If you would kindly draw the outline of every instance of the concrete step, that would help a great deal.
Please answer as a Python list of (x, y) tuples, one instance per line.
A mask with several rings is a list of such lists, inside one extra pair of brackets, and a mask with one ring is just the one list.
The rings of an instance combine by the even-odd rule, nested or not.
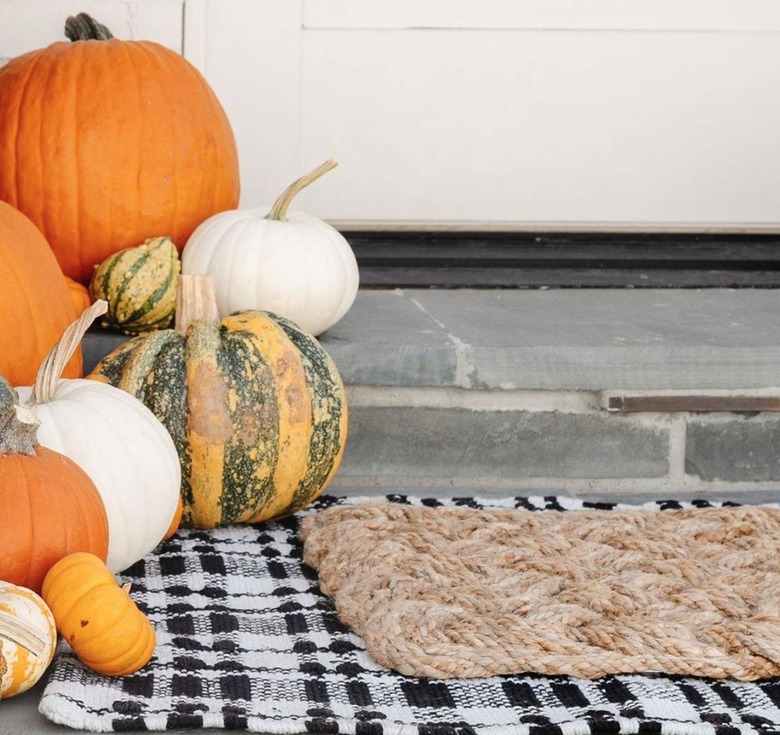
[[(780, 413), (765, 411), (662, 411), (622, 413), (609, 410), (610, 397), (692, 394), (719, 397), (780, 397), (780, 291), (765, 289), (704, 289), (414, 290), (362, 290), (349, 315), (320, 339), (336, 363), (347, 386), (351, 412), (350, 437), (342, 466), (332, 487), (334, 492), (387, 492), (489, 494), (553, 492), (628, 500), (665, 495), (776, 500), (780, 498)], [(125, 338), (93, 331), (84, 341), (87, 367)]]

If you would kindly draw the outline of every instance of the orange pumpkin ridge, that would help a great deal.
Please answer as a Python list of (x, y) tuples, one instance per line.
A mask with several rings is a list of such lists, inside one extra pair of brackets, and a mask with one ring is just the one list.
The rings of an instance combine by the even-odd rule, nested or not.
[(70, 278), (65, 277), (76, 313), (80, 314), (92, 304), (92, 299), (89, 290), (86, 286)]
[(219, 102), (200, 72), (175, 51), (150, 41), (110, 40), (61, 41), (14, 59), (0, 69), (0, 198), (11, 202), (30, 217), (47, 238), (65, 274), (86, 285), (94, 266), (113, 253), (153, 236), (170, 235), (180, 252), (195, 227), (214, 213), (237, 207), (239, 195), (238, 158), (231, 126)]
[[(33, 383), (38, 366), (45, 355), (76, 315), (67, 283), (48, 244), (40, 232), (27, 217), (7, 203), (0, 201), (0, 372), (14, 385), (25, 385)], [(79, 347), (65, 369), (63, 378), (82, 377), (82, 353)]]
[(50, 567), (62, 557), (74, 551), (89, 551), (106, 559), (108, 547), (108, 523), (104, 506), (97, 489), (87, 474), (74, 462), (63, 455), (37, 445), (35, 434), (38, 423), (28, 408), (18, 406), (18, 398), (6, 380), (0, 376), (0, 509), (0, 537), (3, 541), (3, 552), (0, 556), (0, 579), (39, 592), (44, 578)]

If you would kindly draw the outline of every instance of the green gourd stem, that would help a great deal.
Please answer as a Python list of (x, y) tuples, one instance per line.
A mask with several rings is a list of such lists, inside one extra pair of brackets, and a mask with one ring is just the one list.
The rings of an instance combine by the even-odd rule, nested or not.
[(79, 318), (68, 327), (55, 345), (47, 354), (38, 370), (32, 392), (27, 402), (28, 405), (41, 404), (47, 403), (52, 400), (63, 371), (82, 339), (88, 328), (97, 317), (106, 313), (108, 305), (105, 300), (99, 299), (84, 311)]
[(35, 448), (38, 444), (36, 434), (40, 422), (37, 420), (29, 407), (19, 405), (19, 398), (17, 393), (6, 379), (0, 375), (0, 454), (23, 454), (30, 455), (35, 453)]
[(68, 39), (73, 42), (83, 40), (108, 40), (114, 37), (107, 27), (99, 23), (86, 13), (81, 12), (75, 16), (70, 16), (66, 19), (65, 28), (65, 34)]
[(179, 283), (176, 298), (175, 324), (174, 329), (181, 334), (186, 334), (188, 328), (195, 321), (208, 321), (215, 324), (219, 324), (219, 316), (212, 276), (208, 275), (200, 275), (182, 274), (179, 278)]
[(331, 158), (307, 174), (299, 178), (286, 188), (274, 203), (266, 219), (280, 221), (286, 221), (287, 217), (287, 211), (292, 201), (300, 191), (337, 166), (338, 162), (333, 156)]
[(39, 631), (27, 622), (13, 615), (0, 610), (0, 638), (4, 638), (20, 646), (28, 651), (37, 658), (41, 658), (45, 655), (47, 647), (47, 639), (40, 635)]

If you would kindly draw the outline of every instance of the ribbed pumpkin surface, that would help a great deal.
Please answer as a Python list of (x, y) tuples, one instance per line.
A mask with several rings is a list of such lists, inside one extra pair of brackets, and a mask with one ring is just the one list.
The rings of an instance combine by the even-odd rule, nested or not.
[(71, 460), (57, 452), (38, 446), (34, 455), (8, 453), (0, 455), (0, 532), (2, 551), (0, 558), (0, 579), (29, 588), (37, 593), (49, 568), (62, 557), (74, 551), (90, 551), (105, 560), (108, 547), (108, 526), (104, 505), (96, 488), (84, 471)]
[(90, 377), (111, 383), (138, 397), (158, 416), (172, 435), (181, 459), (184, 523), (206, 528), (232, 523), (256, 522), (291, 513), (309, 503), (323, 491), (339, 467), (347, 436), (347, 405), (338, 369), (317, 341), (286, 319), (263, 312), (247, 311), (229, 315), (218, 325), (205, 320), (192, 322), (185, 336), (171, 329), (132, 339), (102, 360)]
[[(0, 201), (0, 372), (15, 386), (31, 384), (34, 380), (40, 363), (77, 314), (68, 285), (45, 239), (28, 218), (8, 204)], [(73, 378), (82, 376), (82, 351), (78, 346), (62, 377)]]
[(142, 242), (149, 237), (168, 234), (181, 250), (193, 229), (213, 213), (237, 207), (239, 192), (237, 153), (231, 127), (216, 97), (200, 73), (180, 55), (154, 42), (111, 39), (59, 42), (16, 58), (0, 69), (0, 197), (26, 214), (46, 236), (65, 274), (85, 284), (89, 282), (94, 267), (113, 252)]
[(75, 310), (75, 315), (77, 316), (90, 306), (92, 301), (89, 291), (86, 286), (68, 277), (64, 277), (68, 287)]

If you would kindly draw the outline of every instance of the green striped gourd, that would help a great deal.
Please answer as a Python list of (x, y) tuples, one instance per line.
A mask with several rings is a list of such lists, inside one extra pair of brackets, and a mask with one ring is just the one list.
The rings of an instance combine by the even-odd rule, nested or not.
[(249, 310), (236, 312), (219, 321), (210, 277), (181, 276), (175, 329), (161, 330), (129, 340), (103, 359), (90, 376), (124, 389), (144, 402), (169, 430), (179, 453), (182, 471), (183, 524), (204, 528), (233, 523), (252, 523), (293, 513), (315, 499), (326, 488), (339, 467), (347, 438), (348, 414), (343, 384), (334, 363), (316, 339), (285, 319), (267, 312)]
[(176, 247), (169, 237), (148, 238), (142, 245), (121, 250), (110, 256), (95, 268), (90, 284), (90, 292), (94, 300), (104, 299), (108, 304), (108, 310), (103, 320), (103, 325), (131, 335), (168, 327), (171, 323), (175, 308), (177, 286), (181, 265)]

